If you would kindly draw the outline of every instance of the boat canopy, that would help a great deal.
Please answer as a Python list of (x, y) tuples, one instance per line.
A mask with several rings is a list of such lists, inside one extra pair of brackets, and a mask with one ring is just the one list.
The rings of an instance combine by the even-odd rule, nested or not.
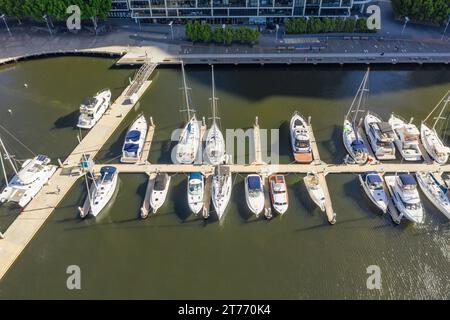
[(249, 176), (247, 180), (248, 184), (248, 188), (251, 189), (261, 189), (261, 182), (259, 177), (257, 176)]
[(373, 171), (370, 171), (363, 174), (363, 177), (366, 181), (366, 178), (368, 182), (372, 184), (381, 183), (382, 183), (382, 180), (378, 173), (377, 173)]
[(128, 153), (137, 153), (139, 149), (139, 145), (134, 143), (126, 143), (124, 146), (123, 150)]
[(115, 167), (111, 166), (105, 166), (101, 168), (100, 172), (102, 179), (102, 180), (107, 181), (111, 181), (113, 178), (117, 170)]
[(132, 130), (127, 133), (126, 140), (130, 140), (134, 142), (138, 141), (140, 139), (141, 133), (140, 131), (136, 130)]
[(364, 143), (360, 140), (354, 140), (351, 144), (352, 148), (355, 150), (364, 150), (365, 148)]
[(409, 174), (400, 174), (399, 177), (401, 182), (404, 186), (409, 185), (415, 186), (416, 184), (416, 180)]
[(158, 191), (162, 191), (165, 190), (169, 177), (167, 173), (158, 173), (155, 179), (154, 190)]
[(202, 174), (198, 172), (192, 172), (189, 176), (189, 180), (193, 180), (195, 179), (202, 180)]
[(392, 128), (392, 126), (387, 122), (379, 122), (378, 125), (379, 130), (383, 133), (389, 133), (393, 131)]

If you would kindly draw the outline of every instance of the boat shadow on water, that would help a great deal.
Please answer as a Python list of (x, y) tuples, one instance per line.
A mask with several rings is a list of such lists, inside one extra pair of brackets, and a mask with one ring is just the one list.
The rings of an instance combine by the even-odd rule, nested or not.
[(80, 113), (79, 110), (75, 110), (70, 113), (59, 118), (55, 120), (53, 128), (51, 128), (51, 130), (69, 128), (77, 129), (78, 118)]
[[(337, 125), (335, 125), (332, 134), (331, 139), (323, 143), (323, 145), (328, 152), (331, 158), (331, 163), (342, 163), (343, 160), (346, 154), (346, 153), (342, 140), (342, 127)], [(326, 161), (328, 159), (321, 159)]]

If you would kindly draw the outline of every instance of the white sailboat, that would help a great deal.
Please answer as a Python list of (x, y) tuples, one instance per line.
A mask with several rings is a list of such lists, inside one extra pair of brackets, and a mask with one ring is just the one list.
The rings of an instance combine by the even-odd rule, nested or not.
[(164, 203), (165, 202), (169, 187), (171, 178), (167, 173), (157, 173), (154, 184), (152, 192), (150, 196), (150, 205), (153, 210), (153, 213), (156, 213), (157, 211)]
[(310, 163), (313, 159), (312, 154), (312, 150), (310, 140), (310, 127), (308, 123), (303, 116), (301, 116), (296, 110), (291, 118), (290, 125), (291, 145), (293, 152), (294, 159), (298, 163)]
[(193, 172), (189, 174), (187, 186), (187, 195), (188, 205), (190, 209), (194, 214), (198, 214), (202, 209), (204, 205), (204, 189), (205, 185), (204, 180), (204, 176), (199, 172)]
[(384, 179), (388, 187), (388, 189), (392, 197), (393, 202), (395, 206), (400, 213), (400, 220), (404, 217), (415, 223), (422, 223), (424, 218), (424, 212), (417, 188), (417, 183), (413, 176), (408, 173), (402, 173), (397, 175), (385, 175)]
[(84, 129), (89, 129), (93, 127), (102, 116), (108, 108), (110, 104), (111, 98), (111, 91), (108, 89), (104, 89), (92, 97), (88, 97), (84, 99), (80, 106), (80, 114), (78, 122), (77, 127)]
[[(440, 120), (445, 120), (446, 118), (442, 116), (448, 105), (450, 101), (450, 89), (430, 113), (422, 122), (420, 128), (421, 140), (427, 152), (433, 159), (435, 161), (440, 164), (445, 164), (448, 160), (450, 152), (450, 148), (444, 145), (442, 140), (436, 130), (436, 126)], [(442, 107), (432, 126), (428, 126), (425, 122), (433, 113), (437, 108), (442, 105)]]
[(416, 175), (417, 180), (421, 189), (426, 196), (440, 212), (442, 212), (450, 220), (450, 200), (448, 194), (449, 189), (441, 180), (437, 173), (425, 172), (417, 172)]
[(183, 86), (184, 94), (186, 105), (186, 109), (188, 117), (188, 121), (182, 131), (176, 148), (176, 162), (183, 164), (192, 164), (195, 160), (197, 155), (200, 142), (200, 127), (196, 118), (195, 112), (191, 117), (190, 98), (189, 100), (188, 89), (186, 83), (186, 79), (185, 74), (184, 65), (182, 62), (182, 70)]
[(231, 196), (232, 186), (232, 176), (229, 166), (225, 166), (219, 165), (215, 167), (215, 172), (212, 178), (212, 190), (211, 194), (213, 205), (220, 221), (221, 217), (222, 218)]
[[(13, 161), (13, 157), (6, 148), (3, 141), (0, 136), (0, 163), (6, 184), (6, 186), (0, 194), (0, 203), (9, 202), (17, 203), (19, 206), (24, 207), (32, 200), (48, 181), (55, 172), (57, 168), (56, 166), (50, 164), (51, 159), (44, 155), (38, 155), (33, 158), (25, 160), (19, 169), (18, 169)], [(9, 181), (8, 179), (4, 160), (8, 161), (15, 174)]]
[(118, 184), (118, 171), (116, 167), (112, 166), (103, 166), (100, 170), (100, 174), (96, 177), (94, 179), (90, 187), (88, 187), (88, 193), (85, 200), (83, 207), (79, 207), (80, 218), (83, 218), (90, 214), (95, 217), (100, 213), (109, 202), (113, 196)]
[(359, 175), (359, 180), (365, 192), (368, 197), (375, 205), (377, 207), (384, 213), (386, 213), (388, 209), (388, 197), (385, 191), (384, 192), (383, 180), (380, 174), (374, 171), (370, 171)]
[(146, 119), (143, 114), (136, 119), (130, 127), (126, 135), (124, 143), (122, 149), (122, 156), (120, 160), (123, 163), (135, 163), (139, 161), (141, 157), (144, 144), (148, 128), (148, 124)]
[(314, 173), (308, 173), (303, 179), (309, 195), (315, 204), (320, 208), (322, 212), (325, 212), (325, 206), (326, 200), (323, 189), (320, 185), (318, 176)]
[(206, 145), (205, 150), (207, 159), (209, 163), (213, 165), (217, 165), (223, 162), (224, 158), (225, 150), (225, 141), (222, 133), (217, 123), (217, 100), (218, 100), (215, 96), (214, 68), (214, 66), (211, 66), (212, 70), (212, 106), (213, 122), (211, 127), (208, 131), (206, 138)]
[(388, 122), (384, 122), (379, 116), (372, 112), (368, 112), (364, 119), (365, 131), (369, 141), (371, 147), (375, 155), (378, 160), (394, 160), (396, 157), (395, 153), (394, 136), (395, 136), (393, 130), (391, 126)]
[(265, 202), (264, 192), (263, 188), (263, 184), (261, 176), (257, 174), (249, 174), (245, 179), (245, 193), (247, 205), (251, 212), (255, 214), (257, 218), (262, 211), (263, 211)]
[[(359, 112), (363, 112), (363, 110), (360, 110), (361, 106), (366, 98), (366, 93), (368, 92), (367, 85), (369, 73), (368, 69), (362, 81), (347, 113), (344, 119), (343, 128), (343, 142), (346, 149), (350, 157), (358, 164), (363, 164), (367, 162), (368, 158), (368, 151), (362, 139), (360, 138), (358, 133), (357, 116)], [(353, 113), (353, 116), (349, 116)]]
[(410, 121), (409, 123), (398, 115), (392, 114), (388, 122), (391, 126), (394, 132), (394, 142), (401, 154), (405, 161), (420, 161), (422, 157), (419, 145), (419, 141), (420, 133), (417, 127)]

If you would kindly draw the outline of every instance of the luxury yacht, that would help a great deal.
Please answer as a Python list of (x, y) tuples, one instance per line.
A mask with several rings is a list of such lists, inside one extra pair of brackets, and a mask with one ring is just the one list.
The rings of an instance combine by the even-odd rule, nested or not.
[(89, 129), (93, 127), (98, 121), (109, 107), (111, 98), (111, 91), (108, 89), (104, 89), (92, 97), (88, 97), (84, 99), (80, 106), (80, 114), (77, 126), (83, 129)]
[(388, 198), (383, 185), (383, 181), (381, 175), (374, 171), (370, 171), (359, 175), (359, 180), (365, 192), (368, 197), (374, 204), (377, 207), (384, 213), (386, 213), (388, 209)]
[(310, 163), (313, 159), (312, 151), (310, 141), (310, 127), (307, 121), (296, 111), (291, 118), (290, 125), (291, 144), (295, 161), (299, 163)]
[(145, 142), (148, 127), (147, 120), (143, 114), (136, 119), (130, 127), (126, 135), (122, 150), (122, 156), (120, 160), (123, 163), (136, 163), (141, 159), (143, 147)]
[(396, 158), (395, 154), (394, 137), (395, 135), (390, 124), (382, 121), (381, 117), (373, 113), (368, 112), (364, 119), (365, 130), (371, 147), (375, 155), (378, 160), (393, 160)]
[[(55, 172), (57, 168), (56, 166), (50, 164), (51, 159), (44, 155), (38, 155), (31, 159), (26, 160), (18, 171), (17, 169), (4, 149), (6, 158), (10, 161), (15, 173), (15, 175), (8, 181), (5, 168), (3, 171), (5, 175), (6, 186), (0, 194), (0, 201), (1, 203), (9, 201), (17, 203), (20, 207), (25, 207), (44, 186)], [(3, 155), (1, 151), (0, 153), (1, 163), (4, 169)], [(0, 141), (3, 148), (4, 148), (4, 144)]]
[(396, 115), (392, 114), (388, 122), (391, 126), (395, 134), (394, 137), (394, 141), (402, 156), (406, 161), (417, 161), (421, 160), (422, 156), (419, 146), (419, 139), (420, 133), (416, 126), (412, 122), (407, 122), (403, 119)]
[(261, 212), (263, 211), (265, 202), (264, 192), (263, 188), (263, 184), (261, 176), (257, 174), (249, 174), (245, 179), (245, 189), (246, 201), (249, 209), (253, 213), (258, 217)]
[(423, 223), (424, 214), (422, 205), (417, 188), (417, 184), (416, 181), (412, 175), (406, 173), (402, 173), (398, 175), (385, 175), (385, 180), (394, 203), (400, 214), (400, 218), (404, 217), (413, 222), (418, 223)]

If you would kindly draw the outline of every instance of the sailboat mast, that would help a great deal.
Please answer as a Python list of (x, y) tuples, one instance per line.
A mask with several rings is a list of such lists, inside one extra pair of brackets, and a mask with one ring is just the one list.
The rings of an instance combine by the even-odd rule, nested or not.
[(434, 112), (444, 100), (446, 97), (450, 98), (450, 89), (444, 96), (436, 105), (432, 110), (422, 122), (425, 122)]
[(212, 72), (212, 99), (213, 123), (214, 125), (216, 122), (216, 105), (215, 88), (214, 71), (214, 67), (212, 64), (211, 68)]
[(188, 121), (190, 121), (191, 117), (190, 105), (189, 104), (188, 90), (186, 82), (185, 71), (184, 67), (184, 63), (182, 60), (181, 65), (182, 69), (183, 87), (185, 96), (186, 104), (186, 108), (188, 116)]
[(443, 97), (445, 98), (441, 99), (441, 103), (446, 97), (446, 99), (443, 106), (441, 110), (432, 127), (434, 130), (437, 123), (440, 119), (444, 119), (442, 117), (442, 115), (448, 104), (450, 100), (450, 95), (448, 95), (448, 94), (450, 91)]
[(6, 154), (8, 160), (16, 175), (18, 174), (17, 169), (11, 159), (11, 157), (6, 148), (4, 144), (2, 139), (0, 137), (0, 144), (3, 149), (5, 154)]
[(355, 134), (356, 140), (358, 140), (358, 129), (356, 125), (357, 114), (360, 112), (360, 107), (363, 100), (364, 95), (367, 90), (366, 86), (369, 73), (369, 69), (368, 69), (364, 77), (362, 84), (362, 86), (360, 86), (359, 98), (357, 108), (355, 111), (355, 115), (353, 118), (353, 127)]

